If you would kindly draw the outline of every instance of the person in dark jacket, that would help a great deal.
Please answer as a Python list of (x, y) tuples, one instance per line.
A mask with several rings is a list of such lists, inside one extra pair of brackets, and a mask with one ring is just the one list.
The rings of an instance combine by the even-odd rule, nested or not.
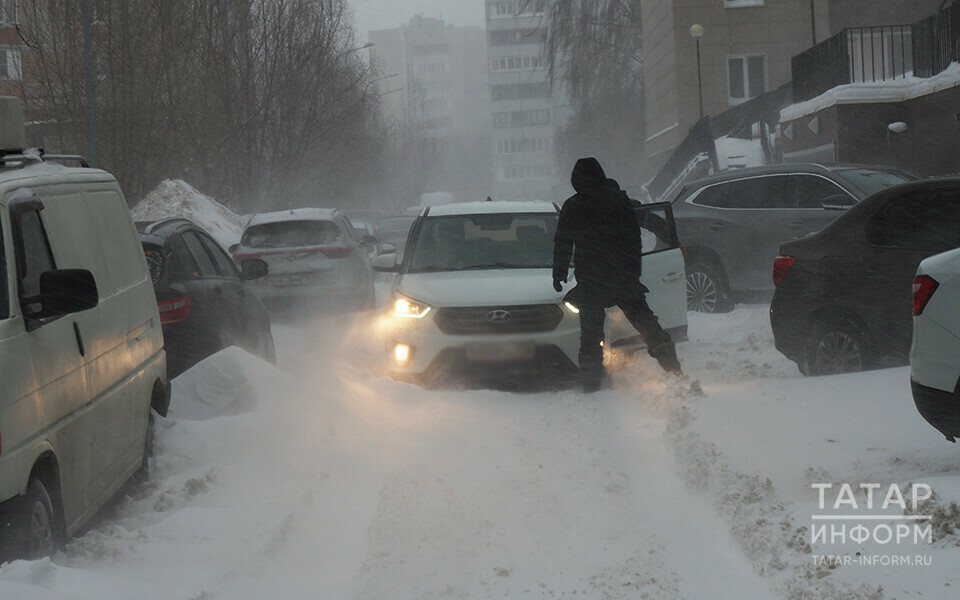
[(598, 390), (603, 376), (603, 333), (606, 307), (618, 306), (646, 343), (649, 352), (667, 372), (682, 374), (672, 339), (663, 329), (644, 298), (648, 290), (639, 280), (642, 270), (641, 232), (631, 201), (614, 179), (608, 179), (598, 161), (591, 157), (577, 160), (570, 180), (576, 192), (562, 205), (554, 241), (553, 286), (559, 293), (567, 277), (571, 254), (574, 259), (574, 273), (577, 284), (565, 298), (580, 310), (581, 339), (579, 355), (584, 390), (590, 392)]

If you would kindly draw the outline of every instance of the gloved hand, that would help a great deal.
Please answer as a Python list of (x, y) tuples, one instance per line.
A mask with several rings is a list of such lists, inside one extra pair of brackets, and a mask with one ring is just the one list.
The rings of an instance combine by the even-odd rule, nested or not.
[(562, 287), (562, 283), (566, 283), (566, 278), (561, 279), (557, 278), (553, 278), (553, 286), (556, 292), (561, 292), (563, 288)]

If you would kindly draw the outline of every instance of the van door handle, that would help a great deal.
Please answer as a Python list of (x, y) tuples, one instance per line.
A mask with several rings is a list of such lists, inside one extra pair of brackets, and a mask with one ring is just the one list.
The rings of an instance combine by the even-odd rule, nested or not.
[(801, 222), (793, 222), (789, 224), (789, 228), (792, 229), (803, 229), (805, 228), (805, 224)]
[(75, 334), (79, 352), (81, 356), (85, 356), (85, 349), (81, 334), (80, 329), (77, 322), (73, 322), (73, 326)]
[(214, 290), (218, 295), (222, 295), (223, 292), (222, 291), (221, 287), (217, 286), (214, 286)]
[(719, 230), (723, 229), (727, 226), (723, 223), (719, 222), (714, 222), (709, 225), (710, 229)]
[(671, 272), (662, 277), (662, 282), (670, 282), (678, 280), (684, 277), (682, 273), (675, 272)]

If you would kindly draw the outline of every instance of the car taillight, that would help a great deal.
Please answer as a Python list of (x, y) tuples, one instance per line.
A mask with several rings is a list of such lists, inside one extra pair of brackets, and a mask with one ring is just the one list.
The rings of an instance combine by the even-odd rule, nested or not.
[(319, 250), (328, 258), (334, 259), (347, 257), (353, 252), (353, 248), (349, 246), (344, 247), (324, 247)]
[(773, 281), (775, 286), (779, 286), (787, 273), (797, 260), (793, 257), (787, 256), (777, 256), (774, 261), (773, 272)]
[(191, 306), (191, 300), (189, 296), (185, 295), (173, 298), (159, 301), (158, 303), (161, 325), (169, 325), (185, 322), (189, 315)]
[(928, 275), (919, 275), (915, 277), (913, 284), (913, 316), (920, 316), (939, 285), (937, 281)]

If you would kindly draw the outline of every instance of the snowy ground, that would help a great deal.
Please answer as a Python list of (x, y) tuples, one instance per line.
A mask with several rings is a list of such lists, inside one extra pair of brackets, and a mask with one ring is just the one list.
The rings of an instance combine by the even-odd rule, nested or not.
[[(774, 349), (764, 306), (747, 306), (726, 315), (690, 315), (690, 340), (678, 348), (687, 372), (702, 383), (704, 396), (691, 396), (647, 358), (615, 357), (612, 388), (587, 397), (576, 391), (519, 394), (484, 390), (426, 390), (385, 379), (377, 365), (378, 348), (358, 319), (329, 316), (308, 323), (288, 321), (275, 324), (279, 369), (234, 349), (217, 354), (174, 381), (172, 414), (158, 423), (152, 483), (129, 492), (53, 559), (0, 566), (0, 599), (137, 599), (192, 600), (283, 598), (376, 599), (495, 598), (678, 599), (865, 599), (946, 598), (959, 585), (960, 537), (950, 532), (960, 516), (947, 510), (960, 496), (958, 451), (918, 417), (911, 400), (906, 367), (847, 376), (806, 379)], [(814, 483), (851, 484), (863, 504), (859, 483), (903, 486), (917, 482), (933, 487), (937, 505), (935, 542), (812, 544), (813, 516), (830, 512), (837, 492), (829, 491), (827, 510), (820, 510)], [(904, 511), (893, 510), (865, 524), (897, 526)], [(892, 565), (893, 557), (927, 557), (918, 565)], [(885, 557), (888, 564), (860, 565), (861, 557)], [(930, 502), (917, 510), (923, 515), (936, 511)], [(843, 514), (867, 514), (843, 505)]]

